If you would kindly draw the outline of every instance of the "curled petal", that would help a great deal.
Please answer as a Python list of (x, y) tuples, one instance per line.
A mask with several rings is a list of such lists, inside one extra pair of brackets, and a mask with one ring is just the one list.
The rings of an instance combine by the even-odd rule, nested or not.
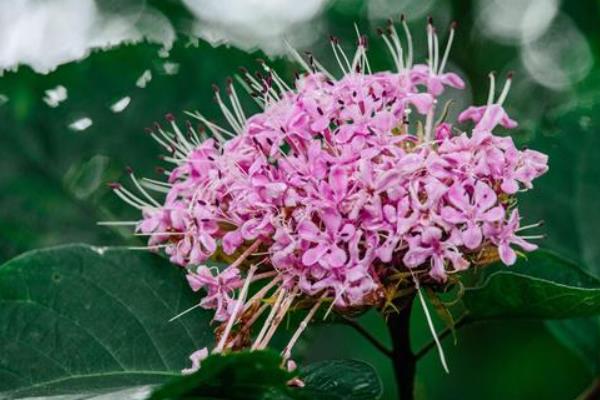
[(462, 233), (462, 239), (465, 246), (470, 249), (475, 249), (479, 247), (482, 241), (482, 232), (480, 227), (476, 225), (469, 225)]
[(510, 248), (511, 247), (507, 244), (501, 244), (498, 248), (498, 250), (500, 258), (504, 264), (509, 266), (514, 264), (516, 261), (516, 254), (514, 250)]
[(201, 362), (208, 357), (209, 353), (207, 347), (205, 347), (199, 350), (198, 350), (191, 354), (189, 358), (193, 365), (189, 368), (183, 369), (181, 372), (186, 375), (191, 374), (199, 370), (201, 365)]
[(321, 257), (322, 258), (327, 252), (329, 248), (325, 245), (320, 244), (308, 250), (303, 254), (302, 259), (302, 263), (306, 266), (310, 266), (317, 263)]

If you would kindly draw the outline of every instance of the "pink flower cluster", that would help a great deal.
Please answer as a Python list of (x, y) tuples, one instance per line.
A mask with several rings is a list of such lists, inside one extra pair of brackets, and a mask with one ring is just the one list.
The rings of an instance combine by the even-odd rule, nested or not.
[[(396, 40), (386, 40), (398, 71), (371, 73), (366, 55), (366, 40), (361, 37), (355, 56), (350, 63), (335, 38), (331, 42), (344, 75), (337, 80), (314, 60), (301, 61), (308, 71), (296, 79), (293, 89), (265, 65), (266, 75), (243, 74), (243, 79), (264, 111), (246, 118), (231, 82), (227, 84), (228, 107), (217, 90), (217, 101), (234, 134), (196, 114), (212, 135), (190, 129), (186, 136), (173, 122), (173, 133), (157, 129), (150, 133), (172, 154), (165, 159), (176, 164), (165, 183), (148, 180), (145, 187), (166, 192), (166, 200), (159, 204), (135, 181), (147, 200), (138, 198), (119, 186), (116, 193), (142, 210), (144, 219), (136, 226), (139, 233), (149, 235), (149, 248), (165, 250), (172, 262), (188, 268), (188, 280), (193, 290), (207, 290), (201, 306), (216, 310), (215, 320), (232, 321), (248, 310), (254, 298), (245, 303), (243, 285), (269, 275), (279, 287), (272, 313), (283, 313), (297, 294), (330, 299), (337, 308), (370, 305), (393, 271), (414, 271), (433, 281), (444, 282), (449, 274), (467, 269), (484, 250), (495, 249), (503, 262), (511, 266), (516, 260), (515, 246), (529, 252), (537, 247), (521, 236), (520, 218), (514, 195), (532, 187), (532, 181), (547, 171), (547, 157), (535, 150), (518, 150), (510, 137), (493, 134), (498, 127), (513, 128), (518, 124), (508, 117), (502, 106), (510, 85), (511, 77), (495, 102), (493, 75), (488, 104), (465, 109), (455, 122), (441, 121), (442, 111), (437, 99), (446, 88), (463, 89), (464, 83), (457, 74), (443, 72), (450, 43), (440, 63), (435, 33), (430, 26), (428, 33), (431, 45), (428, 64), (412, 65), (412, 53), (405, 58)], [(210, 257), (222, 252), (236, 260), (220, 274), (204, 265)], [(243, 279), (240, 267), (251, 258), (261, 272)], [(265, 340), (260, 334), (256, 346)]]
[[(498, 104), (470, 108), (459, 115), (459, 122), (470, 120), (476, 123), (470, 135), (445, 122), (432, 127), (436, 139), (428, 141), (411, 132), (411, 111), (425, 116), (432, 111), (441, 87), (423, 64), (399, 73), (350, 73), (335, 82), (321, 73), (309, 73), (297, 80), (295, 90), (286, 92), (262, 112), (249, 118), (240, 134), (222, 143), (211, 138), (192, 148), (169, 177), (170, 188), (163, 206), (145, 209), (139, 231), (150, 235), (150, 244), (166, 244), (165, 250), (173, 262), (183, 266), (201, 265), (220, 248), (229, 256), (260, 238), (273, 267), (288, 285), (297, 285), (302, 292), (312, 296), (326, 289), (340, 306), (360, 305), (379, 286), (378, 265), (412, 268), (426, 267), (434, 280), (444, 281), (448, 273), (469, 268), (469, 256), (486, 245), (497, 246), (501, 260), (508, 265), (515, 263), (514, 244), (530, 252), (536, 247), (519, 237), (519, 210), (509, 201), (516, 192), (531, 187), (532, 180), (547, 171), (547, 156), (532, 150), (518, 151), (511, 138), (491, 134), (498, 124), (510, 129), (516, 125)], [(227, 277), (207, 278), (206, 266), (188, 278), (194, 289), (206, 286), (210, 292), (203, 305), (217, 308), (217, 319), (224, 320), (231, 305), (212, 299), (239, 273), (227, 270)], [(459, 77), (454, 74), (446, 83), (459, 89), (464, 86)]]

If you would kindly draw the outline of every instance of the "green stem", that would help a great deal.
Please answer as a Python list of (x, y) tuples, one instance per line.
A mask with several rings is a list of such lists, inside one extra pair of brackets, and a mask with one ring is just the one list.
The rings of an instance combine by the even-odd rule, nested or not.
[(360, 323), (355, 320), (345, 316), (341, 314), (338, 315), (343, 319), (345, 323), (353, 328), (374, 346), (375, 348), (388, 357), (392, 358), (392, 351), (385, 346), (365, 329)]
[[(453, 330), (457, 330), (461, 327), (466, 325), (472, 321), (466, 317), (466, 315), (461, 316), (455, 323), (453, 327), (447, 327), (443, 330), (437, 334), (438, 339), (441, 341), (450, 334)], [(419, 350), (415, 354), (416, 359), (418, 360), (427, 354), (435, 345), (435, 341), (431, 340), (430, 342), (425, 345)]]

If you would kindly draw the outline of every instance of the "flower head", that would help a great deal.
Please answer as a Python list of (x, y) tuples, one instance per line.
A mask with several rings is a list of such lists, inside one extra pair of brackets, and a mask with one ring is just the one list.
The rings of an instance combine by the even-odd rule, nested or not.
[[(334, 54), (340, 61), (341, 77), (336, 78), (311, 56), (307, 61), (294, 53), (306, 70), (291, 86), (263, 62), (264, 73), (252, 75), (242, 68), (241, 80), (264, 111), (247, 118), (231, 81), (227, 83), (225, 99), (216, 87), (215, 96), (229, 127), (220, 127), (196, 112), (202, 131), (189, 127), (184, 134), (170, 118), (171, 132), (157, 126), (150, 134), (171, 153), (165, 160), (174, 164), (167, 183), (131, 178), (142, 194), (138, 197), (119, 185), (113, 188), (118, 195), (143, 212), (137, 231), (148, 236), (150, 249), (163, 249), (175, 263), (188, 269), (188, 281), (193, 290), (207, 292), (199, 305), (215, 310), (215, 320), (220, 322), (216, 352), (248, 346), (251, 327), (263, 312), (270, 310), (263, 327), (252, 342), (251, 349), (265, 348), (285, 313), (298, 304), (310, 305), (307, 322), (324, 301), (339, 311), (370, 306), (385, 307), (384, 292), (397, 287), (396, 272), (408, 272), (423, 283), (444, 284), (450, 275), (469, 268), (481, 250), (495, 248), (506, 265), (515, 263), (514, 244), (529, 252), (536, 247), (517, 235), (520, 220), (514, 194), (532, 187), (532, 181), (547, 171), (547, 156), (533, 150), (518, 151), (511, 138), (493, 134), (498, 127), (513, 128), (517, 125), (502, 108), (510, 86), (511, 76), (495, 102), (493, 74), (488, 105), (468, 107), (456, 121), (436, 121), (441, 113), (436, 100), (444, 90), (464, 88), (461, 77), (444, 71), (454, 34), (453, 26), (441, 61), (436, 31), (428, 24), (429, 56), (427, 65), (413, 65), (412, 42), (405, 53), (393, 25), (383, 35), (397, 69), (372, 73), (366, 55), (366, 39), (360, 35), (355, 55), (349, 59), (335, 37), (331, 42)], [(211, 257), (226, 257), (230, 265), (218, 272), (204, 265)], [(164, 202), (155, 201), (145, 188), (167, 193)], [(265, 285), (250, 297), (248, 286), (258, 281)]]

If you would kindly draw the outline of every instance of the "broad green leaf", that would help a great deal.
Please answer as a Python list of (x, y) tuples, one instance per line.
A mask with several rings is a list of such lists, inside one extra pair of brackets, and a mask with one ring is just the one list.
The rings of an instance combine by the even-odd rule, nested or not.
[(463, 299), (471, 319), (512, 318), (530, 318), (553, 319), (582, 317), (600, 314), (600, 281), (580, 270), (578, 266), (552, 253), (541, 250), (527, 255), (527, 259), (522, 259), (512, 266), (489, 266), (481, 283), (466, 289)]
[[(298, 373), (288, 372), (281, 368), (282, 360), (277, 353), (270, 351), (232, 353), (227, 355), (213, 355), (203, 361), (201, 368), (197, 373), (177, 378), (164, 385), (153, 393), (151, 400), (208, 399), (242, 399), (246, 400), (261, 399), (279, 400), (290, 399), (307, 400), (311, 399), (328, 400), (376, 400), (382, 395), (382, 385), (374, 369), (364, 362), (351, 360), (338, 360), (317, 362), (300, 369)], [(306, 386), (302, 387), (289, 387), (286, 382), (295, 377), (300, 378)]]
[(368, 400), (377, 399), (381, 397), (383, 390), (381, 382), (375, 369), (365, 362), (353, 360), (333, 360), (331, 361), (323, 361), (311, 364), (301, 370), (300, 376), (306, 385), (304, 389), (310, 399), (337, 400), (347, 399), (348, 400)]
[[(546, 222), (544, 230), (547, 235), (546, 245), (580, 261), (583, 268), (596, 277), (600, 277), (600, 242), (597, 237), (600, 233), (600, 187), (598, 180), (600, 173), (600, 153), (596, 150), (600, 144), (600, 98), (597, 90), (600, 74), (597, 68), (589, 79), (583, 83), (577, 92), (578, 96), (577, 100), (548, 114), (546, 124), (540, 129), (540, 133), (532, 143), (532, 147), (543, 151), (550, 156), (550, 171), (536, 186), (534, 192), (524, 198), (521, 204), (523, 215), (528, 215), (529, 220), (542, 219)], [(546, 323), (550, 331), (563, 343), (586, 361), (593, 374), (600, 374), (600, 317), (592, 317), (588, 319), (578, 319), (571, 321), (550, 321)]]
[(74, 165), (68, 170), (64, 178), (64, 182), (65, 186), (77, 199), (82, 200), (89, 197), (104, 183), (108, 180), (106, 174), (109, 162), (109, 158), (101, 155), (97, 155), (80, 165)]
[[(69, 395), (70, 399), (86, 398), (104, 393), (124, 390), (139, 386), (162, 383), (186, 367), (189, 354), (212, 341), (208, 312), (197, 309), (172, 322), (168, 320), (193, 305), (198, 299), (186, 286), (181, 271), (158, 256), (116, 248), (98, 248), (81, 245), (71, 245), (26, 253), (0, 266), (0, 398), (16, 398), (36, 396)], [(121, 394), (112, 398), (127, 398)]]
[(287, 393), (291, 391), (285, 383), (294, 375), (280, 368), (281, 358), (277, 353), (270, 351), (257, 351), (255, 352), (241, 352), (224, 355), (212, 355), (202, 362), (201, 370), (191, 375), (179, 377), (166, 384), (153, 393), (150, 400), (203, 399), (256, 399), (275, 398), (288, 399)]
[(594, 318), (575, 319), (548, 321), (547, 324), (548, 329), (563, 343), (576, 354), (586, 361), (588, 367), (594, 376), (600, 374), (600, 317), (592, 317)]

